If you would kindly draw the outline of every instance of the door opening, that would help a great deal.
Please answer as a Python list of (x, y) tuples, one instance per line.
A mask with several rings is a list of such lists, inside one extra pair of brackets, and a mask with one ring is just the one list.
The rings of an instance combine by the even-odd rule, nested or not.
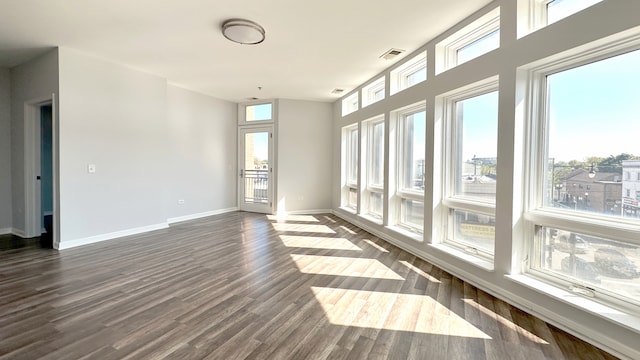
[(273, 211), (272, 207), (273, 189), (273, 168), (272, 164), (273, 158), (273, 131), (271, 126), (261, 127), (239, 128), (239, 181), (238, 185), (239, 193), (239, 210), (271, 214)]

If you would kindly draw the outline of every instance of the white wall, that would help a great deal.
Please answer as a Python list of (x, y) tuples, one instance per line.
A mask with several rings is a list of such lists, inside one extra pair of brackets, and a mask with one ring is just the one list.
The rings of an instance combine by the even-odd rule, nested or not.
[(332, 153), (328, 151), (332, 146), (332, 104), (307, 101), (280, 99), (278, 106), (278, 129), (277, 150), (278, 154), (277, 181), (277, 196), (278, 212), (299, 212), (331, 209)]
[(24, 102), (51, 97), (53, 93), (58, 94), (58, 50), (55, 49), (35, 59), (11, 69), (11, 145), (12, 211), (13, 229), (19, 234), (25, 231), (25, 212), (24, 145), (25, 131), (24, 124)]
[[(59, 125), (60, 151), (60, 248), (94, 241), (115, 234), (121, 235), (166, 226), (167, 213), (165, 200), (167, 193), (167, 178), (173, 170), (168, 166), (169, 138), (166, 111), (166, 79), (144, 73), (66, 48), (59, 48), (60, 75)], [(90, 174), (87, 170), (88, 164), (95, 164), (97, 172)]]
[(10, 102), (10, 69), (0, 68), (0, 234), (11, 232), (12, 224), (12, 207), (11, 184), (11, 125)]
[[(640, 25), (640, 2), (632, 0), (604, 1), (579, 13), (519, 39), (516, 36), (516, 8), (520, 1), (496, 0), (486, 9), (501, 5), (501, 48), (438, 75), (434, 74), (435, 44), (468, 23), (472, 18), (458, 25), (423, 46), (419, 51), (427, 51), (428, 80), (344, 117), (341, 116), (341, 101), (334, 102), (332, 198), (332, 207), (338, 215), (391, 242), (429, 261), (455, 275), (590, 342), (603, 347), (612, 353), (640, 359), (639, 326), (633, 330), (594, 311), (587, 311), (513, 281), (506, 277), (519, 263), (513, 264), (514, 243), (518, 244), (522, 241), (513, 230), (519, 219), (520, 205), (514, 199), (520, 188), (521, 175), (515, 170), (521, 160), (516, 154), (519, 150), (515, 137), (517, 124), (514, 120), (516, 112), (516, 67), (577, 47)], [(488, 271), (430, 245), (431, 228), (441, 228), (442, 224), (426, 219), (425, 242), (420, 243), (340, 208), (340, 190), (341, 184), (340, 163), (341, 128), (420, 101), (425, 101), (427, 109), (427, 155), (439, 151), (429, 139), (436, 129), (434, 115), (435, 97), (460, 87), (498, 74), (500, 82), (498, 152), (499, 163), (496, 215), (496, 250), (494, 271)], [(426, 204), (433, 204), (433, 183), (427, 185)], [(440, 173), (439, 169), (434, 170), (433, 161), (427, 160), (428, 173)], [(389, 75), (389, 69), (383, 73)]]
[[(169, 219), (180, 220), (199, 214), (205, 214), (237, 207), (236, 189), (237, 185), (236, 169), (237, 145), (237, 104), (217, 99), (170, 85), (167, 88), (167, 110), (169, 137), (166, 167), (168, 171), (164, 180), (168, 184), (167, 209)], [(184, 204), (179, 205), (177, 200), (184, 200)]]

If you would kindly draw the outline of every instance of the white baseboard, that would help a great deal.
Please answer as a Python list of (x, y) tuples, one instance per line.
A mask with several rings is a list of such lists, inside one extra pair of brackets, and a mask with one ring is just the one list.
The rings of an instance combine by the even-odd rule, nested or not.
[(26, 238), (26, 232), (20, 229), (12, 228), (10, 232), (12, 234), (22, 238)]
[(167, 222), (158, 224), (147, 226), (130, 229), (84, 238), (67, 241), (59, 242), (57, 249), (60, 250), (67, 249), (83, 245), (109, 240), (126, 236), (134, 235), (151, 231), (163, 229), (168, 228)]
[(231, 212), (238, 211), (237, 207), (229, 208), (210, 211), (199, 213), (193, 214), (177, 217), (167, 219), (167, 223), (171, 225), (175, 223), (193, 220), (205, 217)]
[(330, 209), (315, 209), (311, 210), (306, 210), (288, 211), (287, 210), (286, 215), (303, 215), (324, 214), (331, 214), (334, 212)]
[(11, 234), (13, 233), (13, 229), (11, 228), (0, 228), (0, 235), (4, 235)]

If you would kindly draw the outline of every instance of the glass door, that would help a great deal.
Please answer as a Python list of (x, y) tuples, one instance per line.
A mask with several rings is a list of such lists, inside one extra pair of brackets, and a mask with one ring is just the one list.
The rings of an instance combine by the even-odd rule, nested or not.
[(272, 192), (273, 176), (271, 160), (272, 156), (272, 126), (261, 127), (239, 128), (239, 183), (238, 187), (239, 191), (239, 210), (264, 213), (272, 213)]

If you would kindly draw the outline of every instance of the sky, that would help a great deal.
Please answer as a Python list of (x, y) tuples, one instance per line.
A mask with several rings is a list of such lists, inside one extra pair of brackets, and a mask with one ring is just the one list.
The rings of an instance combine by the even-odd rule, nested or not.
[(626, 153), (640, 156), (640, 50), (635, 51), (548, 76), (548, 84), (550, 111), (549, 157), (554, 157), (558, 161), (582, 160), (592, 156), (604, 157)]

